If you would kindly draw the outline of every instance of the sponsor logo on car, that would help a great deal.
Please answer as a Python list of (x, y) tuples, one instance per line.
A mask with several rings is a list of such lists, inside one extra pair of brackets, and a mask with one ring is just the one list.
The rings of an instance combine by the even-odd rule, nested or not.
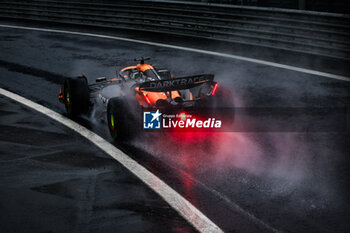
[(204, 81), (206, 81), (206, 78), (204, 77), (199, 76), (197, 77), (184, 79), (180, 79), (168, 80), (160, 82), (151, 82), (150, 85), (151, 88), (160, 88), (171, 87), (175, 87), (181, 85), (183, 86), (188, 85), (199, 82)]

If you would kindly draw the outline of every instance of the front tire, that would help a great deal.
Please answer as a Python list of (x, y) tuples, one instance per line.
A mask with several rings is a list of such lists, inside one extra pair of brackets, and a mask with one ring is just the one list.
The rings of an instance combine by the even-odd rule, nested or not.
[(74, 79), (70, 78), (66, 78), (64, 82), (63, 89), (63, 98), (67, 113), (69, 117), (73, 118), (77, 116), (82, 114), (86, 114), (88, 112), (90, 103), (89, 96), (89, 90), (87, 80), (82, 78)]

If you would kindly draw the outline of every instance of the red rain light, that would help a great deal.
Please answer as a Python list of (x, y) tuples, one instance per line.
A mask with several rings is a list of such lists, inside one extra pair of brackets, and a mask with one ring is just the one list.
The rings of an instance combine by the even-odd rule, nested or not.
[(213, 88), (212, 91), (212, 95), (215, 95), (216, 91), (217, 91), (218, 83), (215, 83)]
[(142, 93), (146, 101), (150, 106), (151, 104), (151, 102), (147, 95), (147, 93), (146, 95), (143, 91)]

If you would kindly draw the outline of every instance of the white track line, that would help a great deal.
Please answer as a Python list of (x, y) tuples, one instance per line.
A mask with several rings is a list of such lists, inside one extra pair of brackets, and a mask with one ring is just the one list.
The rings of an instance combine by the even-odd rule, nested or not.
[(57, 121), (78, 133), (89, 140), (106, 153), (115, 159), (135, 175), (153, 190), (157, 193), (173, 208), (191, 224), (200, 232), (208, 233), (217, 232), (223, 232), (221, 229), (189, 202), (165, 183), (138, 163), (111, 144), (93, 132), (66, 117), (43, 106), (16, 94), (0, 88), (0, 94), (5, 96), (31, 108)]
[(79, 35), (102, 38), (118, 40), (131, 42), (145, 44), (154, 46), (163, 47), (193, 52), (222, 57), (240, 60), (274, 67), (279, 68), (295, 71), (308, 74), (334, 79), (345, 81), (350, 81), (350, 77), (344, 76), (312, 70), (293, 66), (262, 60), (235, 55), (217, 52), (198, 49), (167, 44), (140, 40), (119, 37), (113, 36), (96, 34), (92, 33), (86, 33), (74, 31), (59, 30), (53, 29), (41, 28), (18, 26), (10, 25), (6, 25), (0, 24), (0, 27), (12, 28), (30, 30), (59, 33)]

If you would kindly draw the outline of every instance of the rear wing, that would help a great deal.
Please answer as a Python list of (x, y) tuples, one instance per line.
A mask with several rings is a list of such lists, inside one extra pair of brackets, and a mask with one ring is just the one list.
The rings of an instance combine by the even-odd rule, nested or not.
[(138, 87), (140, 91), (158, 92), (164, 92), (176, 90), (181, 90), (188, 89), (201, 85), (205, 83), (212, 84), (214, 79), (214, 75), (212, 74), (205, 74), (201, 75), (197, 75), (178, 78), (169, 79), (165, 80), (161, 80), (146, 82), (143, 83), (138, 85)]

